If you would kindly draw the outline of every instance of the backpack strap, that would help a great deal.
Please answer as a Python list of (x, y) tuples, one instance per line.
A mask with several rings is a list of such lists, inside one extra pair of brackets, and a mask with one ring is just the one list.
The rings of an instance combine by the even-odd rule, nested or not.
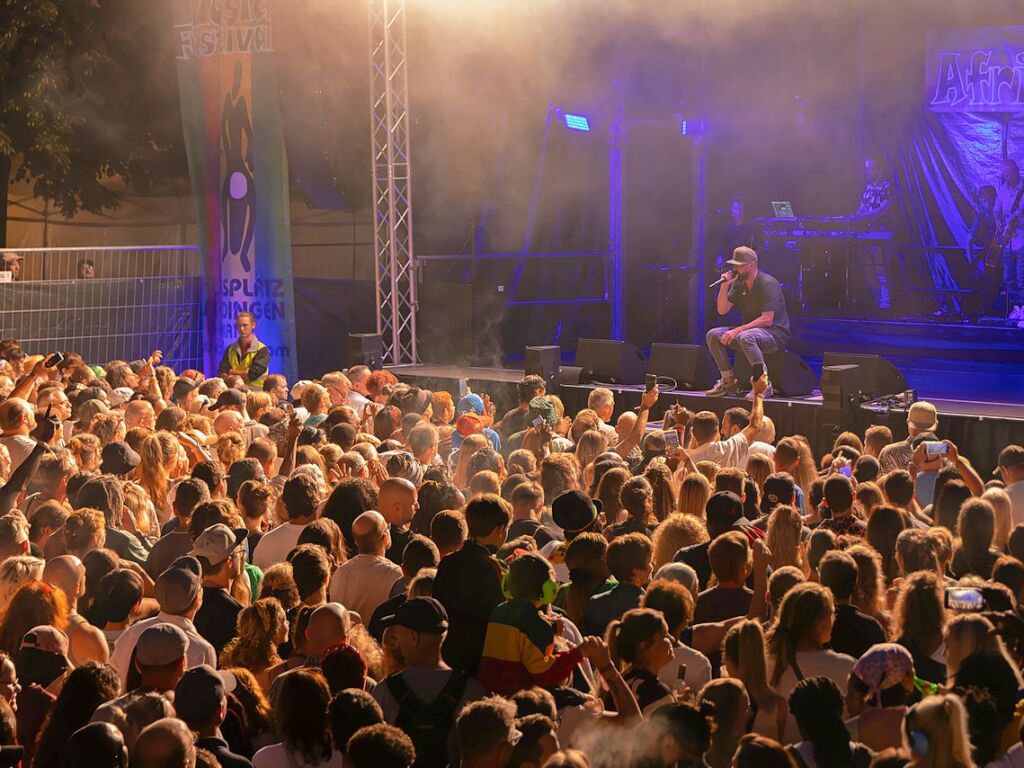
[(445, 686), (442, 690), (438, 698), (443, 698), (449, 702), (454, 708), (462, 698), (469, 679), (469, 674), (461, 670), (453, 670)]
[(400, 672), (387, 676), (384, 682), (392, 696), (401, 707), (408, 698), (413, 695), (412, 690), (404, 680)]

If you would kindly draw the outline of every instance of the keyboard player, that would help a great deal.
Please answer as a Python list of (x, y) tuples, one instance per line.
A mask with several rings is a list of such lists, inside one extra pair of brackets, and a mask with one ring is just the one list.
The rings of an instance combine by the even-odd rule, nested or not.
[[(869, 157), (864, 161), (865, 186), (861, 196), (860, 205), (851, 220), (871, 220), (877, 223), (877, 230), (890, 229), (889, 220), (892, 204), (892, 191), (888, 173), (883, 161), (877, 157)], [(886, 310), (891, 306), (890, 281), (887, 249), (880, 244), (865, 244), (860, 247), (862, 270), (855, 270), (865, 275), (864, 298), (861, 303), (863, 309), (867, 309), (867, 303), (876, 308)]]

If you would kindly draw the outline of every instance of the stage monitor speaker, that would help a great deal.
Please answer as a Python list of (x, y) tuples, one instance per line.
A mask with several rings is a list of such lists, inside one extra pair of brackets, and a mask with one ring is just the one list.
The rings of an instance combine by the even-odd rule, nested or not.
[(581, 383), (583, 369), (578, 366), (571, 366), (561, 365), (557, 377), (557, 382), (559, 386), (570, 385), (577, 385)]
[(626, 341), (582, 338), (578, 341), (575, 363), (583, 369), (583, 383), (632, 384), (644, 384), (644, 372), (646, 360), (641, 352), (633, 345)]
[(859, 367), (858, 390), (865, 399), (875, 399), (886, 395), (899, 394), (909, 389), (907, 382), (898, 369), (886, 359), (878, 355), (838, 353), (825, 351), (821, 366), (828, 367), (846, 365), (855, 365)]
[(360, 365), (365, 365), (374, 370), (380, 370), (382, 366), (384, 350), (383, 340), (381, 334), (371, 333), (363, 333), (359, 334), (349, 334), (349, 346), (348, 359), (349, 367)]
[[(817, 377), (804, 360), (794, 353), (785, 350), (765, 355), (765, 361), (774, 392), (785, 397), (803, 397), (811, 394), (817, 386)], [(742, 386), (747, 387), (752, 374), (751, 366), (742, 354), (737, 354), (734, 364), (735, 373)]]
[(821, 390), (823, 398), (823, 407), (834, 409), (849, 409), (856, 400), (859, 389), (858, 383), (861, 375), (860, 366), (851, 364), (841, 365), (823, 366), (821, 380)]
[(561, 362), (561, 351), (559, 346), (526, 346), (525, 351), (525, 374), (530, 375), (538, 375), (546, 381), (549, 385), (558, 378)]
[(677, 389), (693, 391), (710, 389), (714, 385), (718, 374), (712, 357), (706, 347), (701, 345), (653, 343), (651, 347), (651, 355), (648, 367), (648, 372), (677, 380)]

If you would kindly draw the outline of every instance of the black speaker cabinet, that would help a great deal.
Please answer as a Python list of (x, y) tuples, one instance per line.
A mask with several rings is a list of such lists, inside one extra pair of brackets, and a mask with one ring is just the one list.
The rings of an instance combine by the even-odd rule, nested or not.
[(374, 370), (379, 370), (382, 366), (384, 350), (382, 336), (378, 334), (362, 333), (364, 334), (349, 334), (349, 348), (348, 359), (349, 367), (360, 365), (365, 365)]
[(583, 369), (583, 383), (630, 384), (644, 384), (646, 357), (633, 345), (627, 341), (580, 338), (578, 342), (575, 364)]
[(651, 347), (651, 355), (647, 371), (660, 377), (668, 377), (676, 380), (678, 389), (694, 391), (711, 389), (719, 375), (709, 351), (702, 345), (653, 343)]
[(525, 351), (525, 373), (529, 375), (533, 374), (541, 376), (549, 385), (556, 380), (559, 374), (561, 362), (561, 351), (559, 346), (526, 346)]
[(857, 390), (868, 399), (874, 399), (887, 395), (899, 394), (909, 389), (907, 382), (899, 370), (886, 359), (878, 355), (837, 353), (825, 351), (822, 363), (823, 367), (854, 365), (858, 366), (857, 389), (851, 394), (856, 394)]
[[(784, 350), (765, 355), (765, 362), (772, 385), (776, 394), (787, 397), (802, 397), (812, 394), (817, 385), (817, 377), (804, 360), (794, 353)], [(735, 356), (734, 369), (739, 381), (746, 387), (752, 375), (752, 368), (742, 353)]]

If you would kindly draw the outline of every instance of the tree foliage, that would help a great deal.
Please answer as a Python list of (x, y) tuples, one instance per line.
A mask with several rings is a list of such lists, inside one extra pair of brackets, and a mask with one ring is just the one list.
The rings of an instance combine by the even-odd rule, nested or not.
[(3, 186), (1, 215), (5, 223), (7, 190), (11, 181), (29, 181), (36, 196), (50, 201), (64, 215), (71, 216), (82, 209), (94, 212), (117, 206), (118, 196), (111, 182), (117, 176), (134, 189), (143, 191), (185, 175), (173, 56), (170, 50), (171, 28), (168, 0), (1, 0), (3, 17), (0, 21), (0, 182)]

